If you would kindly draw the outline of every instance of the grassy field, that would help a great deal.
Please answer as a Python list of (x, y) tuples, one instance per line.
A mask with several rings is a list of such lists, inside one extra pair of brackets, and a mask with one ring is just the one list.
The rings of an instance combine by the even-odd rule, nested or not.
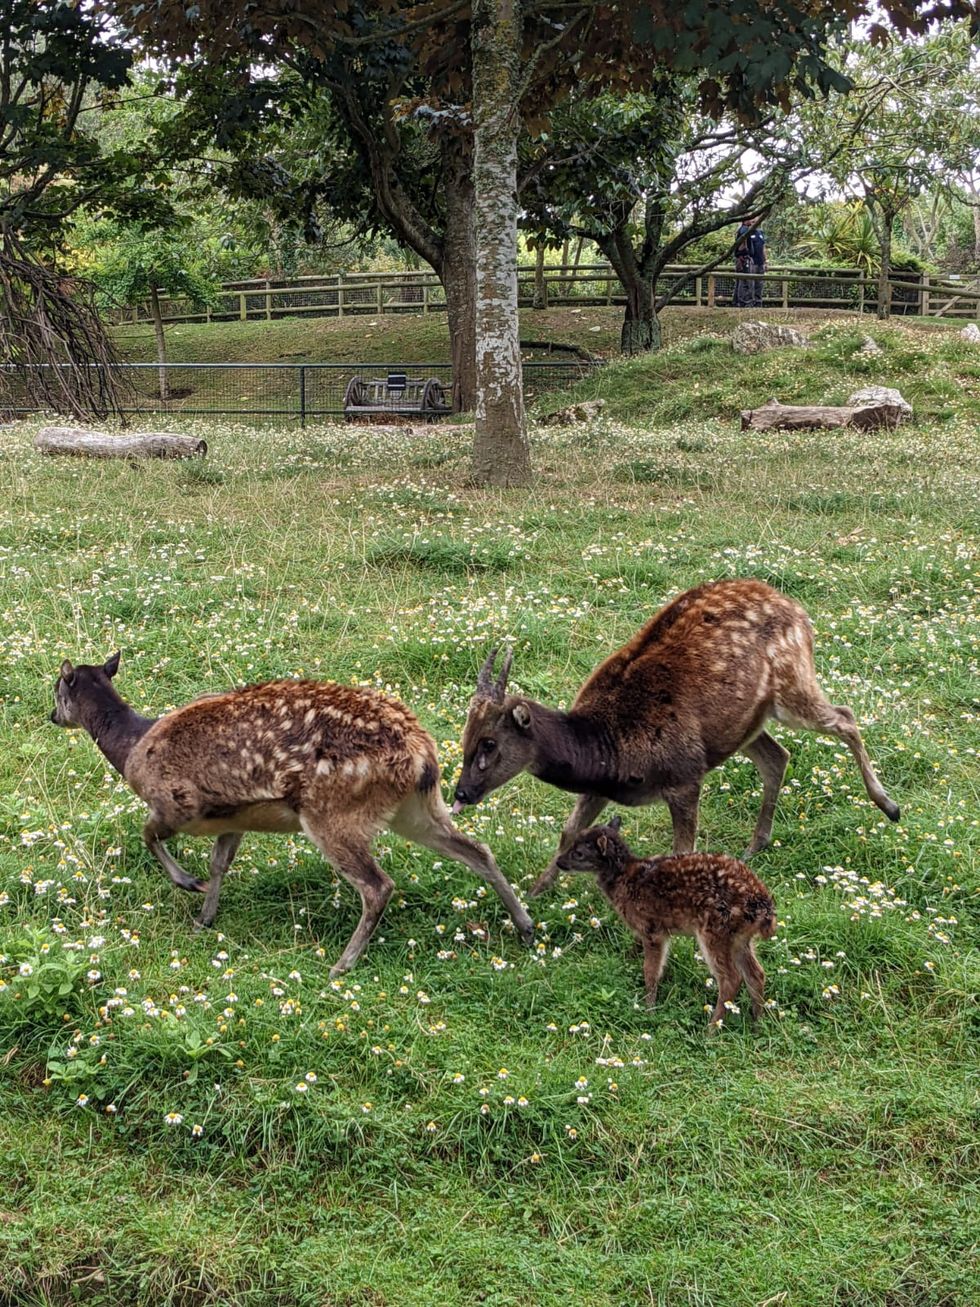
[[(979, 355), (951, 333), (874, 328), (887, 352), (874, 366), (857, 357), (853, 324), (821, 326), (813, 350), (740, 363), (709, 335), (589, 382), (608, 401), (607, 418), (584, 429), (535, 429), (533, 491), (489, 495), (466, 487), (468, 452), (458, 433), (197, 425), (211, 445), (206, 463), (136, 466), (41, 459), (30, 452), (31, 424), (4, 433), (0, 522), (0, 733), (0, 1304), (361, 1307), (653, 1303), (681, 1307), (964, 1307), (977, 1301), (978, 772), (976, 710)], [(140, 844), (141, 808), (86, 737), (48, 723), (58, 663), (124, 654), (117, 686), (141, 711), (160, 712), (201, 692), (276, 675), (314, 675), (378, 686), (411, 703), (439, 742), (448, 792), (474, 675), (493, 641), (515, 644), (514, 685), (551, 703), (567, 703), (588, 671), (669, 596), (706, 577), (757, 575), (803, 601), (816, 623), (818, 672), (831, 700), (854, 708), (881, 778), (904, 812), (894, 827), (868, 802), (852, 759), (837, 741), (780, 731), (793, 756), (770, 847), (754, 865), (776, 895), (781, 930), (761, 951), (777, 1012), (756, 1030), (737, 1014), (714, 1041), (704, 1037), (705, 974), (688, 940), (675, 946), (655, 1013), (640, 1006), (640, 959), (589, 878), (568, 877), (535, 905), (536, 945), (520, 947), (498, 902), (461, 868), (387, 837), (378, 853), (399, 888), (360, 968), (338, 983), (327, 976), (356, 919), (355, 902), (302, 839), (250, 837), (225, 887), (216, 931), (192, 932), (193, 901), (175, 891)], [(897, 432), (739, 434), (731, 414), (769, 396), (829, 401), (870, 380), (902, 384), (920, 418)], [(461, 817), (525, 891), (550, 855), (570, 799), (524, 776)], [(753, 767), (736, 757), (707, 778), (700, 844), (736, 853), (747, 843), (761, 795)], [(643, 851), (667, 847), (669, 819), (659, 808), (624, 813), (626, 836)], [(186, 866), (204, 871), (206, 842), (177, 841)]]

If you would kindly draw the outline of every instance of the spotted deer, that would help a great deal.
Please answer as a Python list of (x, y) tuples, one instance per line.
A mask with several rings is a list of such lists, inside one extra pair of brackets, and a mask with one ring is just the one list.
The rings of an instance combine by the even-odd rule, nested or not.
[(776, 932), (775, 905), (766, 885), (742, 862), (720, 854), (688, 853), (642, 859), (633, 854), (620, 834), (621, 819), (617, 816), (609, 825), (594, 827), (580, 834), (557, 860), (560, 871), (597, 871), (599, 888), (643, 946), (647, 1006), (654, 1006), (672, 935), (693, 935), (717, 986), (717, 1001), (709, 1021), (709, 1032), (716, 1032), (744, 982), (750, 994), (753, 1019), (764, 1012), (765, 973), (753, 951), (756, 938), (770, 939)]
[[(526, 943), (533, 936), (533, 923), (487, 849), (456, 830), (439, 788), (440, 770), (434, 741), (406, 706), (369, 689), (307, 680), (279, 680), (202, 697), (157, 719), (140, 716), (120, 697), (112, 683), (121, 661), (117, 652), (101, 666), (62, 663), (51, 718), (58, 726), (83, 728), (150, 810), (143, 834), (146, 845), (179, 888), (206, 894), (197, 925), (210, 926), (216, 915), (221, 884), (245, 832), (303, 832), (361, 896), (362, 918), (331, 973), (337, 975), (356, 965), (378, 923), (395, 885), (371, 855), (372, 840), (384, 827), (466, 865), (496, 890)], [(177, 834), (215, 836), (207, 883), (187, 873), (168, 852), (165, 842)]]
[(611, 801), (630, 807), (663, 800), (671, 813), (674, 853), (693, 851), (697, 829), (699, 796), (705, 774), (738, 751), (749, 757), (761, 774), (764, 797), (746, 859), (769, 844), (774, 813), (789, 754), (764, 728), (769, 719), (839, 737), (856, 758), (869, 796), (893, 822), (901, 814), (876, 777), (850, 708), (829, 704), (815, 679), (812, 626), (802, 606), (757, 579), (707, 582), (673, 599), (587, 679), (568, 712), (553, 710), (525, 696), (505, 692), (512, 659), (509, 651), (494, 682), (495, 650), (481, 669), (464, 730), (462, 771), (455, 791), (454, 813), (479, 800), (523, 771), (579, 797), (563, 829), (557, 854), (529, 892), (533, 897), (551, 886), (558, 873), (558, 858)]

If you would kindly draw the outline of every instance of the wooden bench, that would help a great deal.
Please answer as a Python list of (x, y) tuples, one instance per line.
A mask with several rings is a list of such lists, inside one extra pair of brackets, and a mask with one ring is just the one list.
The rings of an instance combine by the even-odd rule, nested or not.
[(441, 382), (435, 378), (409, 378), (405, 373), (389, 373), (385, 379), (353, 377), (347, 385), (344, 400), (344, 411), (347, 421), (361, 415), (402, 415), (423, 416), (430, 420), (450, 413), (452, 409)]

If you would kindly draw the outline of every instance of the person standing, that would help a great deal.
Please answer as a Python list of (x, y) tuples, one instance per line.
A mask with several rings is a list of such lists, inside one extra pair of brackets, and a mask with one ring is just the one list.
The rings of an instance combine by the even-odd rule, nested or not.
[(765, 273), (767, 265), (764, 234), (757, 224), (762, 220), (756, 215), (748, 215), (736, 232), (735, 257), (736, 285), (732, 303), (735, 308), (762, 307), (762, 281), (749, 279), (746, 274)]
[[(751, 264), (751, 271), (760, 276), (766, 272), (767, 268), (766, 245), (766, 239), (760, 225), (756, 225), (747, 235), (747, 243)], [(752, 306), (761, 308), (763, 301), (763, 291), (764, 283), (760, 280), (755, 280), (750, 283)], [(761, 222), (761, 216), (748, 221)]]

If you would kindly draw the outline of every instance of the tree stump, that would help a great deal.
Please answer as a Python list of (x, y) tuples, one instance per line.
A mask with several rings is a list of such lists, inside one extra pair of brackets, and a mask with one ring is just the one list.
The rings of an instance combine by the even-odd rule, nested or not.
[(791, 406), (782, 404), (773, 398), (756, 410), (744, 410), (741, 414), (741, 429), (754, 431), (838, 428), (874, 429), (883, 427), (893, 428), (908, 417), (906, 402), (882, 401), (852, 406)]
[(43, 454), (107, 458), (153, 458), (174, 459), (201, 456), (207, 454), (207, 443), (203, 439), (164, 432), (148, 432), (129, 435), (115, 435), (80, 428), (51, 426), (40, 429), (34, 440), (34, 447)]

